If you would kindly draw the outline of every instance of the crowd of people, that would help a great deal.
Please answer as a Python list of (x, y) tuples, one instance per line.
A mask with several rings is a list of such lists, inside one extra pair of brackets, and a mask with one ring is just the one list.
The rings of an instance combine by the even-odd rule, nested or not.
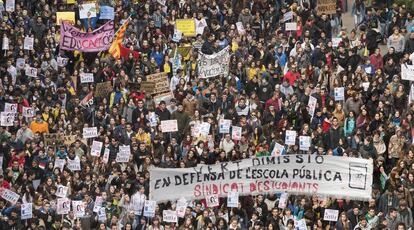
[[(79, 18), (79, 8), (87, 1), (45, 0), (15, 0), (14, 10), (6, 9), (7, 0), (3, 0), (0, 21), (0, 112), (11, 104), (17, 104), (17, 112), (12, 125), (0, 126), (0, 158), (1, 162), (0, 189), (0, 229), (114, 229), (152, 230), (293, 229), (298, 228), (298, 221), (304, 219), (308, 229), (374, 229), (405, 230), (413, 227), (414, 163), (413, 135), (414, 131), (414, 93), (409, 78), (414, 76), (409, 67), (414, 63), (414, 12), (408, 12), (405, 5), (357, 0), (350, 5), (338, 0), (336, 13), (328, 14), (318, 11), (316, 0), (179, 0), (97, 0), (96, 7), (111, 6), (115, 9), (115, 31), (129, 19), (122, 45), (130, 51), (128, 57), (114, 58), (108, 51), (96, 52), (65, 51), (59, 48), (60, 27), (56, 21), (56, 12), (75, 12), (75, 26), (82, 31), (91, 31), (109, 21), (98, 17)], [(374, 165), (372, 199), (368, 202), (317, 196), (290, 195), (285, 209), (278, 208), (280, 193), (240, 196), (238, 208), (227, 208), (224, 200), (215, 208), (207, 207), (204, 200), (190, 201), (183, 217), (172, 223), (163, 221), (163, 210), (176, 210), (176, 201), (158, 203), (154, 217), (143, 216), (143, 206), (149, 195), (150, 167), (178, 168), (271, 155), (276, 143), (284, 144), (286, 130), (296, 130), (298, 135), (312, 136), (310, 151), (300, 151), (298, 141), (278, 154), (314, 154), (373, 159)], [(227, 47), (230, 53), (229, 72), (210, 78), (199, 77), (197, 60), (201, 54), (215, 54)], [(163, 73), (167, 75), (172, 96), (162, 100), (155, 100), (157, 96), (140, 89), (148, 74)], [(176, 19), (205, 19), (206, 25), (198, 35), (174, 38)], [(66, 197), (73, 201), (81, 201), (84, 209), (83, 216), (77, 216), (73, 209), (62, 216), (56, 211), (62, 188), (67, 188)], [(233, 140), (231, 135), (218, 133), (219, 119), (230, 119), (233, 125), (242, 127), (242, 140)], [(166, 120), (177, 120), (179, 132), (163, 133), (159, 125)], [(116, 162), (120, 146), (130, 146), (131, 157), (127, 163)], [(340, 210), (338, 222), (323, 221), (325, 208)], [(355, 18), (354, 29), (343, 26), (342, 16), (348, 9)], [(193, 135), (194, 126), (203, 122), (211, 124), (207, 135)], [(112, 92), (102, 95), (95, 91), (96, 84), (110, 81)], [(98, 137), (86, 139), (81, 136), (85, 127), (98, 127)], [(37, 76), (28, 76), (26, 70), (17, 66), (18, 59), (24, 59), (24, 66), (37, 68)], [(103, 142), (102, 152), (96, 156), (90, 154), (93, 140)], [(297, 22), (296, 30), (286, 30), (285, 13), (293, 14), (289, 22)], [(80, 73), (93, 73), (94, 82), (80, 83)], [(23, 49), (24, 37), (34, 37), (33, 50)], [(22, 219), (22, 207), (32, 203), (31, 217)], [(12, 202), (5, 195), (9, 191), (19, 194), (18, 201)], [(311, 112), (308, 101), (312, 97), (317, 99), (316, 108)], [(335, 91), (344, 86), (344, 97), (339, 99)], [(80, 170), (69, 166), (69, 162), (80, 161)], [(187, 53), (176, 52), (181, 47), (191, 47)], [(68, 60), (64, 65), (58, 64), (58, 58)], [(27, 114), (27, 107), (33, 110), (32, 116)], [(101, 208), (95, 209), (98, 198)]]

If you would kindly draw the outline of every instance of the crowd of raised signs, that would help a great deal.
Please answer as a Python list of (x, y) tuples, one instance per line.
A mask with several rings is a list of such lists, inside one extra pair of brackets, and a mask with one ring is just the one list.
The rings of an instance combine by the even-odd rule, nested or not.
[[(413, 228), (414, 162), (413, 136), (414, 132), (414, 89), (411, 84), (414, 79), (414, 19), (410, 7), (388, 1), (256, 0), (37, 0), (0, 0), (0, 163), (0, 229), (84, 229), (180, 230), (269, 229), (317, 229), (358, 230), (375, 229), (404, 230)], [(290, 194), (284, 191), (237, 195), (212, 200), (172, 200), (156, 203), (150, 200), (151, 168), (185, 168), (265, 156), (308, 154), (373, 159), (372, 199), (362, 201), (338, 197)], [(352, 12), (354, 28), (344, 28), (342, 18), (344, 12)]]

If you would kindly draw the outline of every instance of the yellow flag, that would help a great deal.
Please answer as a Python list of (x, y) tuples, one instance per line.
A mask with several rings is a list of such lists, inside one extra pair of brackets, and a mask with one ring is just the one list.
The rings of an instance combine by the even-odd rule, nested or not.
[(120, 57), (120, 46), (122, 43), (130, 18), (129, 17), (119, 29), (117, 33), (115, 35), (114, 39), (110, 48), (109, 47), (109, 52), (115, 59), (119, 59)]

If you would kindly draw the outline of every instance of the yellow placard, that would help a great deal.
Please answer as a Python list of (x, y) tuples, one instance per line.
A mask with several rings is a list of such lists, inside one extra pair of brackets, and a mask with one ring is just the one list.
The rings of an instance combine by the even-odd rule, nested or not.
[(68, 21), (72, 24), (75, 24), (75, 12), (56, 12), (56, 21), (57, 25), (60, 25), (61, 23), (61, 21)]
[(175, 22), (177, 30), (183, 33), (184, 36), (189, 36), (191, 37), (196, 36), (196, 27), (195, 20), (193, 19), (177, 19)]
[(67, 0), (66, 3), (69, 4), (75, 4), (76, 2), (76, 0)]

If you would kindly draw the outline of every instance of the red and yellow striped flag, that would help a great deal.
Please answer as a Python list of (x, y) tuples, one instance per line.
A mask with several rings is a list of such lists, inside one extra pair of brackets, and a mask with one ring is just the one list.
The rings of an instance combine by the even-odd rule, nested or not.
[(109, 52), (115, 59), (119, 59), (121, 51), (120, 50), (120, 45), (121, 45), (124, 38), (125, 32), (129, 23), (130, 19), (129, 17), (119, 29), (115, 35), (114, 39), (110, 48), (109, 47)]

